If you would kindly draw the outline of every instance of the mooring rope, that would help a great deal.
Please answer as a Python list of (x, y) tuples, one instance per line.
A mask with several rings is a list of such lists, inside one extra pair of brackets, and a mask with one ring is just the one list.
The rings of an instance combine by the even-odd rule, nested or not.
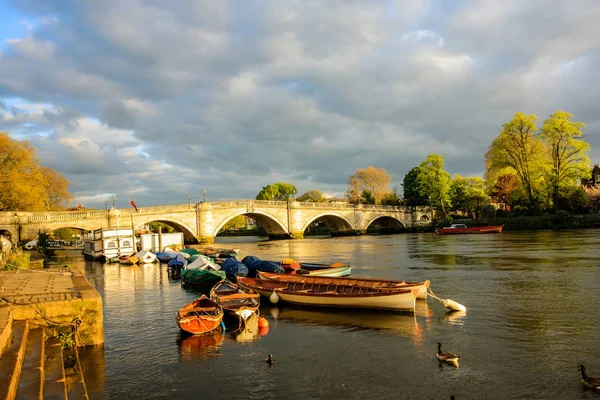
[(428, 295), (437, 300), (441, 302), (442, 304), (443, 302), (443, 300), (436, 296), (430, 287), (428, 287)]
[[(19, 273), (19, 271), (24, 271), (40, 273), (59, 275), (66, 276), (73, 276), (74, 272), (69, 270), (68, 267), (67, 267), (67, 271), (48, 271), (26, 268), (24, 268), (14, 264), (6, 263), (0, 263), (0, 265), (14, 267), (11, 269), (7, 269), (4, 271), (10, 272), (17, 271), (14, 273)], [(66, 266), (64, 267), (59, 267), (63, 270)]]

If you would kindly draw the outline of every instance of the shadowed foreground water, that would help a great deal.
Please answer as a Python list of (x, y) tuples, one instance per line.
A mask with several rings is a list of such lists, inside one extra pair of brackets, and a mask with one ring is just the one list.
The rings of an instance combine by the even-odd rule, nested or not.
[[(164, 266), (156, 264), (133, 267), (68, 259), (74, 267), (85, 265), (86, 275), (103, 297), (105, 317), (105, 348), (88, 348), (81, 352), (90, 399), (150, 398), (207, 399), (301, 399), (314, 398), (449, 399), (452, 394), (458, 399), (559, 399), (600, 398), (599, 394), (582, 389), (577, 364), (585, 364), (590, 375), (600, 376), (600, 304), (599, 229), (578, 231), (505, 233), (488, 235), (444, 236), (413, 234), (248, 243), (248, 238), (237, 238), (231, 246), (241, 248), (240, 258), (250, 254), (273, 261), (289, 257), (307, 261), (339, 261), (352, 264), (354, 275), (414, 280), (431, 279), (433, 291), (441, 298), (450, 298), (467, 306), (467, 314), (450, 313), (437, 301), (420, 302), (416, 315), (375, 312), (328, 311), (267, 304), (265, 299), (260, 311), (271, 323), (267, 334), (259, 334), (257, 330), (212, 335), (208, 337), (182, 337), (175, 321), (176, 310), (199, 295), (168, 279)], [(437, 341), (460, 355), (461, 369), (439, 364), (435, 357)], [(263, 361), (270, 352), (277, 361), (271, 367)]]

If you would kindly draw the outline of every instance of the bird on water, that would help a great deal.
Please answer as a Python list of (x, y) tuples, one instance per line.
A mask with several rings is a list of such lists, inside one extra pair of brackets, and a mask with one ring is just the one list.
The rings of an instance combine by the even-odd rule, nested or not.
[(271, 365), (275, 363), (275, 361), (272, 357), (272, 353), (271, 355), (270, 353), (265, 361), (267, 364)]
[(586, 371), (586, 369), (584, 365), (580, 364), (578, 367), (581, 373), (582, 377), (582, 382), (584, 386), (600, 391), (600, 378), (598, 377), (588, 377)]
[(442, 349), (442, 344), (438, 342), (438, 350), (436, 356), (438, 360), (454, 365), (455, 367), (459, 368), (459, 359), (461, 357), (453, 353), (448, 352), (444, 352)]

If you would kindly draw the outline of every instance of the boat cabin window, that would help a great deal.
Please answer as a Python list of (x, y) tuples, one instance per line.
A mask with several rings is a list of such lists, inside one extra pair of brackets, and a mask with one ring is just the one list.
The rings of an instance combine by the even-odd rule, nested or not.
[(468, 227), (464, 224), (452, 224), (450, 228), (466, 228)]
[(123, 240), (123, 247), (129, 247), (131, 246), (131, 242), (128, 240)]
[(108, 242), (107, 243), (107, 248), (115, 248), (116, 246), (116, 245), (114, 241), (110, 241)]

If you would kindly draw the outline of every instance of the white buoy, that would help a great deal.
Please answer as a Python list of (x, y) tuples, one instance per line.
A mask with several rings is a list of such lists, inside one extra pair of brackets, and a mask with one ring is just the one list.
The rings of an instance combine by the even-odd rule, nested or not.
[(443, 305), (451, 310), (455, 311), (459, 311), (466, 312), (466, 307), (461, 304), (454, 301), (450, 299), (445, 299), (443, 300), (442, 301)]
[(279, 297), (275, 291), (273, 291), (269, 298), (271, 302), (271, 303), (275, 304), (278, 303), (279, 299)]

